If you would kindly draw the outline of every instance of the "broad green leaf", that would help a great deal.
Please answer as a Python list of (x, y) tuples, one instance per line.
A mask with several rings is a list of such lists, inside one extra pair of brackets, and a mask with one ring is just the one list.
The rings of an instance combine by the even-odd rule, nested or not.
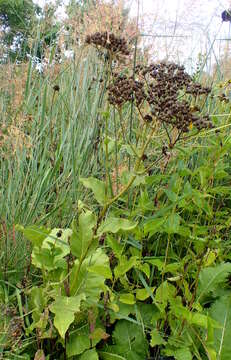
[(198, 313), (191, 313), (191, 323), (195, 325), (197, 325), (206, 329), (208, 325), (208, 317), (206, 315)]
[(88, 350), (91, 346), (90, 340), (89, 338), (88, 327), (84, 326), (86, 327), (83, 327), (79, 330), (72, 332), (67, 340), (66, 350), (67, 352), (67, 356), (70, 357), (81, 354), (86, 350)]
[(99, 360), (99, 357), (96, 351), (96, 349), (90, 349), (92, 350), (88, 350), (83, 353), (78, 359), (79, 360)]
[(162, 345), (166, 344), (166, 342), (162, 337), (158, 331), (159, 330), (155, 329), (151, 331), (151, 339), (150, 343), (151, 347), (157, 346), (158, 345)]
[(168, 301), (169, 301), (173, 298), (175, 298), (176, 290), (176, 288), (171, 284), (170, 284), (166, 281), (165, 281), (156, 289), (155, 299), (160, 309), (163, 311), (167, 305)]
[(104, 205), (106, 202), (106, 188), (105, 183), (93, 177), (88, 177), (90, 178), (80, 178), (80, 180), (86, 188), (88, 188), (92, 190), (96, 199), (97, 200), (99, 204)]
[(79, 259), (76, 260), (71, 272), (70, 277), (70, 283), (71, 295), (75, 295), (76, 292), (81, 293), (85, 293), (87, 297), (93, 301), (97, 301), (101, 292), (107, 289), (105, 282), (106, 278), (110, 275), (110, 267), (109, 260), (107, 256), (100, 247), (98, 248), (93, 255), (85, 259), (82, 263), (79, 270)]
[(147, 358), (148, 350), (148, 344), (146, 339), (145, 339), (143, 331), (141, 326), (135, 324), (125, 320), (119, 320), (116, 324), (115, 329), (112, 335), (114, 345), (109, 346), (103, 350), (113, 354), (123, 355), (126, 360), (143, 360)]
[(164, 231), (170, 234), (178, 233), (180, 228), (181, 217), (177, 214), (176, 213), (172, 213), (167, 219), (164, 225)]
[(103, 234), (104, 233), (110, 232), (112, 233), (116, 233), (119, 231), (129, 231), (134, 230), (138, 223), (136, 221), (136, 223), (123, 218), (108, 217), (105, 221), (105, 222), (101, 224), (98, 230), (97, 235), (99, 236)]
[(57, 249), (59, 250), (59, 254), (55, 255), (55, 262), (57, 262), (64, 257), (70, 252), (69, 241), (72, 234), (72, 230), (70, 229), (66, 229), (54, 228), (44, 240), (42, 245), (42, 249), (47, 249), (52, 253), (53, 249)]
[(227, 295), (229, 296), (224, 296), (215, 301), (211, 308), (209, 312), (210, 316), (219, 323), (222, 327), (214, 329), (214, 346), (216, 350), (217, 354), (217, 360), (230, 360), (230, 347), (231, 325), (231, 295)]
[(66, 229), (54, 228), (49, 234), (43, 241), (41, 247), (35, 246), (32, 252), (32, 262), (36, 267), (45, 269), (49, 271), (59, 268), (66, 268), (66, 260), (63, 258), (70, 253), (69, 240), (72, 234), (72, 229)]
[(119, 299), (120, 302), (126, 304), (132, 305), (135, 304), (136, 300), (135, 302), (135, 298), (133, 294), (129, 293), (124, 293), (126, 294), (120, 294)]
[(115, 267), (114, 272), (116, 278), (117, 278), (123, 275), (136, 265), (137, 261), (137, 257), (135, 256), (130, 257), (130, 259), (128, 259), (124, 256), (120, 258), (119, 264)]
[(174, 351), (174, 356), (176, 360), (192, 360), (193, 358), (190, 350), (188, 350), (190, 349), (185, 347), (185, 348), (178, 349)]
[(105, 256), (106, 262), (105, 264), (99, 264), (101, 265), (96, 264), (88, 267), (88, 271), (92, 273), (97, 274), (104, 277), (106, 279), (111, 279), (112, 277), (112, 275), (110, 267), (108, 261), (108, 257)]
[(143, 272), (147, 277), (149, 280), (150, 274), (150, 267), (148, 263), (140, 264), (142, 263), (138, 264), (137, 263), (137, 268)]
[(148, 234), (149, 232), (149, 237), (150, 237), (156, 233), (158, 232), (162, 232), (163, 230), (163, 225), (166, 220), (165, 218), (154, 218), (156, 219), (151, 219), (147, 222), (145, 223), (144, 228), (144, 235)]
[(145, 260), (149, 263), (157, 267), (159, 271), (163, 271), (162, 270), (164, 266), (164, 261), (160, 260), (162, 259), (154, 258), (156, 259), (150, 258), (146, 258)]
[(164, 191), (170, 201), (175, 202), (177, 202), (178, 198), (177, 194), (174, 192), (168, 189), (164, 189)]
[(103, 351), (98, 351), (99, 355), (100, 355), (100, 359), (105, 360), (127, 360), (126, 358), (117, 354), (115, 354)]
[[(93, 229), (96, 224), (96, 217), (91, 211), (87, 210), (84, 212), (83, 210), (79, 217), (78, 225), (74, 224), (72, 225), (73, 233), (70, 239), (70, 245), (72, 254), (76, 256), (77, 258), (81, 258), (85, 253), (89, 246), (92, 241), (93, 235)], [(91, 245), (93, 245), (93, 249), (89, 249), (88, 254), (91, 250), (95, 249), (94, 248), (95, 243)]]
[(31, 309), (37, 308), (36, 309), (41, 313), (46, 305), (46, 297), (44, 289), (41, 287), (32, 287), (31, 291), (30, 292), (29, 304)]
[(120, 243), (119, 243), (117, 239), (112, 236), (114, 235), (108, 234), (107, 233), (107, 237), (106, 240), (108, 245), (113, 251), (117, 258), (120, 258), (122, 254), (124, 247), (125, 246)]
[(28, 226), (25, 228), (22, 226), (17, 224), (16, 229), (17, 230), (23, 233), (26, 238), (27, 239), (35, 246), (41, 247), (40, 246), (42, 245), (43, 241), (47, 236), (50, 232), (51, 230), (41, 226), (40, 227), (35, 225)]
[(199, 277), (199, 284), (197, 294), (197, 301), (203, 300), (203, 297), (210, 294), (211, 293), (215, 292), (217, 288), (221, 287), (219, 286), (224, 286), (226, 280), (228, 276), (231, 272), (231, 263), (223, 263), (212, 267), (208, 267), (201, 270)]
[(60, 296), (56, 297), (55, 301), (50, 305), (50, 310), (55, 314), (54, 323), (55, 326), (59, 332), (60, 335), (63, 339), (65, 336), (65, 334), (68, 329), (70, 325), (74, 320), (74, 317), (75, 313), (79, 312), (80, 310), (81, 301), (86, 299), (86, 295), (82, 293), (82, 294), (72, 297), (68, 297)]
[[(143, 301), (150, 297), (150, 292), (146, 291), (148, 290), (144, 288), (142, 289), (137, 289), (136, 292), (136, 299), (142, 301)], [(150, 291), (153, 293), (153, 292), (155, 288), (153, 287), (149, 289), (151, 290)]]

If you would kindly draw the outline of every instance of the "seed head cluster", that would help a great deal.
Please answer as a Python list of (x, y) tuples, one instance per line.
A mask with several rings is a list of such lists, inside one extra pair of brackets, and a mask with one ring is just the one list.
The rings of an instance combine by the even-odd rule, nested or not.
[(98, 32), (97, 32), (91, 35), (87, 35), (85, 41), (86, 44), (92, 44), (96, 46), (100, 46), (110, 51), (114, 54), (120, 53), (121, 54), (126, 56), (130, 54), (126, 39), (122, 37), (118, 37), (112, 33), (108, 33), (107, 31), (102, 33)]
[(136, 100), (136, 104), (139, 106), (145, 98), (146, 97), (144, 89), (144, 82), (134, 80), (134, 78), (132, 77), (128, 77), (125, 75), (114, 74), (113, 80), (114, 78), (114, 80), (112, 84), (108, 86), (108, 90), (109, 94), (108, 99), (110, 104), (120, 107), (125, 104), (125, 103), (133, 100), (134, 99)]
[(198, 106), (190, 107), (189, 96), (196, 98), (200, 95), (208, 96), (211, 90), (207, 87), (203, 87), (201, 84), (193, 82), (191, 76), (185, 71), (184, 67), (174, 63), (170, 63), (160, 62), (162, 63), (147, 65), (149, 66), (138, 65), (135, 70), (136, 80), (125, 75), (115, 75), (113, 83), (108, 87), (109, 93), (109, 102), (114, 105), (119, 107), (128, 101), (135, 100), (138, 107), (147, 102), (150, 108), (150, 112), (143, 117), (145, 121), (151, 123), (154, 118), (167, 125), (172, 125), (182, 132), (188, 132), (191, 125), (193, 125), (199, 130), (213, 127), (208, 115), (202, 116), (198, 115), (200, 109)]

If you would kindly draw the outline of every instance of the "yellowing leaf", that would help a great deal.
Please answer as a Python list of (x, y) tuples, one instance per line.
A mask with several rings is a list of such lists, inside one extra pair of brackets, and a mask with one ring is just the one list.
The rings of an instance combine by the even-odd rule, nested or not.
[[(136, 292), (136, 299), (142, 301), (146, 300), (149, 296), (150, 298), (150, 292), (149, 292), (144, 288), (142, 289), (137, 289)], [(149, 289), (151, 290), (150, 291), (153, 293), (153, 292), (155, 288), (153, 287)]]
[(119, 298), (120, 302), (131, 305), (135, 304), (136, 301), (135, 300), (134, 295), (130, 293), (125, 293), (127, 294), (121, 294)]

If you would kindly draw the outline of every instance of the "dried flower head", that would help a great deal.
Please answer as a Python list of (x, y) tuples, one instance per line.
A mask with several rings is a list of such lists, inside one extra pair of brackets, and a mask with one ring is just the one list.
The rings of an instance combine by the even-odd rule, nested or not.
[(208, 116), (199, 117), (196, 113), (200, 110), (198, 106), (191, 107), (186, 94), (189, 94), (195, 98), (202, 95), (208, 96), (211, 90), (211, 89), (198, 83), (194, 83), (190, 75), (185, 71), (184, 67), (173, 63), (160, 62), (160, 63), (146, 66), (138, 65), (136, 68), (136, 74), (146, 85), (147, 96), (146, 99), (151, 108), (151, 114), (161, 122), (167, 125), (171, 125), (177, 128), (181, 132), (188, 132), (191, 126), (194, 125), (199, 130), (206, 128), (211, 128), (212, 124)]
[(91, 35), (87, 35), (85, 41), (86, 44), (92, 44), (98, 47), (99, 46), (104, 48), (108, 50), (113, 54), (117, 54), (119, 53), (126, 56), (130, 54), (128, 47), (127, 42), (124, 37), (119, 37), (113, 34), (114, 33), (109, 33), (106, 31), (101, 33), (97, 32)]

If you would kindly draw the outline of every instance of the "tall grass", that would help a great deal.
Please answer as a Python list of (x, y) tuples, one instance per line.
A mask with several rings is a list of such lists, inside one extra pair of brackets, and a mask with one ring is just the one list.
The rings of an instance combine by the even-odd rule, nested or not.
[[(1, 230), (1, 243), (2, 255), (0, 264), (5, 280), (10, 280), (12, 271), (15, 279), (15, 271), (21, 276), (26, 263), (29, 262), (29, 250), (26, 243), (14, 233), (14, 226), (18, 223), (26, 225), (35, 223), (48, 226), (68, 226), (76, 213), (78, 199), (83, 198), (82, 190), (79, 184), (79, 176), (87, 176), (97, 172), (95, 143), (98, 132), (99, 116), (99, 106), (102, 101), (102, 94), (103, 88), (97, 78), (101, 77), (103, 69), (96, 60), (94, 52), (89, 53), (86, 49), (82, 49), (74, 60), (59, 66), (59, 71), (55, 77), (51, 70), (45, 75), (40, 74), (33, 69), (31, 62), (28, 66), (26, 85), (23, 101), (16, 110), (21, 115), (17, 117), (30, 117), (31, 121), (25, 121), (21, 127), (30, 139), (31, 146), (12, 149), (7, 147), (0, 159), (0, 179), (1, 199), (0, 208)], [(11, 113), (10, 108), (13, 104), (6, 104), (7, 100), (6, 93), (2, 93), (0, 99), (2, 114), (2, 121), (5, 125), (6, 131), (15, 121), (15, 112)], [(54, 91), (54, 85), (59, 86), (59, 90)], [(5, 70), (3, 65), (1, 71)], [(91, 80), (95, 77), (96, 81)]]

